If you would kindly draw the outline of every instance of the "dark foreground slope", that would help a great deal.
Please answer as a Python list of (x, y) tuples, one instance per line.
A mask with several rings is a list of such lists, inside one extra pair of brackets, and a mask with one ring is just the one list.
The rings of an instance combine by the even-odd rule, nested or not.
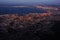
[[(31, 15), (18, 16), (17, 14), (13, 14), (11, 15), (0, 15), (0, 40), (58, 40), (58, 39), (60, 35), (59, 36), (60, 32), (60, 20), (56, 19), (58, 20), (55, 20), (51, 19), (55, 17), (55, 16), (51, 14), (43, 14), (45, 15), (41, 14), (42, 15), (38, 14), (34, 14), (36, 15), (30, 14)], [(56, 16), (57, 19), (57, 14)], [(32, 15), (33, 15), (33, 16), (32, 17)]]

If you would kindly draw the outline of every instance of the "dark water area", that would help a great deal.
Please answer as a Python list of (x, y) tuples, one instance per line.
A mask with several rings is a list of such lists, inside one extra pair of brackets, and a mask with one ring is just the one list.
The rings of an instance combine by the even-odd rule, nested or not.
[(29, 7), (27, 8), (22, 8), (10, 7), (0, 7), (0, 15), (3, 14), (13, 14), (18, 13), (20, 15), (31, 13), (46, 13), (47, 11), (42, 9), (32, 8), (34, 7), (30, 8)]

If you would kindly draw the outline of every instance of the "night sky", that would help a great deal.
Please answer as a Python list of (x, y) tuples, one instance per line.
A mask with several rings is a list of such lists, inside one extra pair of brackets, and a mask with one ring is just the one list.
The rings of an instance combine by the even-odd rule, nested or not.
[(60, 4), (60, 0), (0, 0), (0, 4), (16, 4), (27, 3), (32, 3), (30, 4), (35, 3), (40, 3), (51, 4)]

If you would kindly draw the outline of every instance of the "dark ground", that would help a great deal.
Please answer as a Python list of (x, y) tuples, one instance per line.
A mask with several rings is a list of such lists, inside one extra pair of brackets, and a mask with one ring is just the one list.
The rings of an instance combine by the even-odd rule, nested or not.
[[(17, 18), (12, 21), (8, 21), (7, 19), (2, 17), (1, 19), (0, 17), (0, 40), (56, 40), (60, 39), (59, 36), (60, 38), (60, 21), (57, 21), (53, 20), (55, 21), (49, 20), (51, 21), (45, 20), (44, 20), (37, 22), (35, 20), (35, 24), (31, 24), (31, 22), (28, 22), (24, 25), (23, 23), (23, 28), (20, 28), (22, 24), (20, 22), (18, 19), (19, 18)], [(5, 24), (3, 23), (8, 24), (7, 26), (3, 25)], [(16, 23), (14, 20), (17, 20)], [(50, 23), (47, 23), (48, 22)]]

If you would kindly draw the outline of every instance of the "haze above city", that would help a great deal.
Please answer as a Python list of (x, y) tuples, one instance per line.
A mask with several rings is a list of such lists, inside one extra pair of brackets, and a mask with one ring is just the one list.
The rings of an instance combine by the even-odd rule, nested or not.
[(26, 4), (49, 4), (60, 5), (60, 0), (0, 0), (0, 5), (15, 5)]

